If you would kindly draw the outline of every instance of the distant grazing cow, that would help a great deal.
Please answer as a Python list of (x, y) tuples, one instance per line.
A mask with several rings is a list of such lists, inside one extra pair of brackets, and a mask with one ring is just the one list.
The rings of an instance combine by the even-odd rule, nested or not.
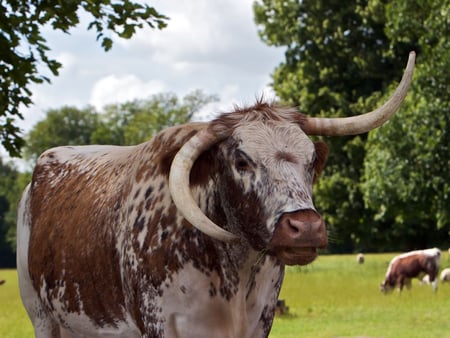
[(356, 260), (358, 264), (363, 264), (365, 262), (365, 258), (364, 254), (360, 253), (356, 256)]
[(308, 135), (345, 135), (363, 133), (382, 124), (397, 110), (406, 94), (413, 73), (414, 53), (411, 54), (403, 79), (393, 96), (383, 107), (367, 114), (341, 119), (308, 118), (294, 109), (262, 102), (250, 107), (223, 114), (209, 123), (192, 123), (166, 129), (146, 143), (127, 147), (107, 146), (61, 147), (48, 150), (38, 159), (32, 178), (21, 199), (18, 212), (17, 259), (21, 297), (31, 319), (37, 338), (59, 337), (60, 332), (78, 337), (265, 337), (269, 334), (286, 265), (306, 265), (316, 258), (318, 249), (327, 246), (326, 228), (313, 203), (312, 184), (324, 166), (327, 150), (325, 143), (311, 141)]
[(441, 282), (450, 282), (450, 268), (446, 268), (441, 271), (440, 278)]
[(429, 281), (432, 285), (434, 291), (436, 291), (438, 282), (437, 277), (440, 265), (441, 251), (436, 248), (412, 251), (402, 254), (393, 258), (390, 263), (387, 271), (385, 279), (381, 285), (381, 291), (385, 292), (394, 289), (396, 286), (401, 292), (404, 286), (411, 288), (411, 279), (416, 278), (420, 279), (425, 275), (429, 275)]

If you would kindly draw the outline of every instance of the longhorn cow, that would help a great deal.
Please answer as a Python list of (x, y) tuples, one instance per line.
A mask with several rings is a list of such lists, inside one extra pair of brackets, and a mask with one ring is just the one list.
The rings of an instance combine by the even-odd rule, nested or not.
[(209, 123), (191, 123), (166, 129), (144, 144), (125, 147), (96, 145), (53, 148), (43, 153), (36, 163), (31, 182), (23, 193), (18, 210), (17, 261), (21, 296), (38, 338), (67, 336), (75, 337), (265, 337), (269, 334), (286, 265), (305, 265), (317, 258), (317, 250), (327, 246), (326, 228), (313, 203), (312, 185), (324, 166), (328, 148), (324, 142), (311, 142), (309, 135), (348, 135), (364, 133), (381, 125), (397, 111), (406, 94), (412, 78), (415, 55), (412, 51), (401, 82), (393, 95), (381, 108), (363, 115), (346, 118), (313, 118), (300, 114), (297, 110), (259, 101), (254, 106), (223, 114)]

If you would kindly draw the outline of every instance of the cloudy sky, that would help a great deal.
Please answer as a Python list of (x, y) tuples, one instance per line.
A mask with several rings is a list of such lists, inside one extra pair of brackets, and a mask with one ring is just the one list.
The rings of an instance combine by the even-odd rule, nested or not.
[(193, 0), (189, 1), (163, 0), (151, 1), (151, 5), (170, 18), (167, 28), (161, 31), (155, 30), (141, 30), (130, 40), (116, 39), (112, 49), (106, 53), (95, 39), (95, 32), (86, 30), (87, 22), (83, 22), (68, 35), (48, 29), (44, 33), (51, 50), (51, 55), (64, 65), (58, 77), (52, 78), (52, 83), (34, 86), (33, 91), (34, 106), (25, 112), (25, 120), (20, 125), (26, 132), (39, 120), (45, 116), (45, 111), (52, 108), (59, 108), (65, 105), (74, 105), (81, 108), (90, 103), (100, 109), (107, 104), (148, 97), (153, 94), (164, 92), (172, 92), (181, 97), (196, 89), (201, 89), (207, 94), (217, 94), (221, 101), (207, 108), (213, 111), (231, 109), (234, 104), (251, 104), (260, 93), (273, 97), (269, 84), (271, 80), (270, 75), (278, 64), (283, 61), (283, 49), (270, 47), (262, 43), (258, 36), (256, 26), (253, 21), (252, 0)]

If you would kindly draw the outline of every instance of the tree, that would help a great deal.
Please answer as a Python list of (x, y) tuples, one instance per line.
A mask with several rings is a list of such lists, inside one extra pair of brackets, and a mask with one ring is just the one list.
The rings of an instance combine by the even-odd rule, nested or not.
[(53, 75), (58, 75), (61, 64), (49, 56), (49, 47), (41, 31), (45, 25), (50, 25), (53, 29), (68, 33), (70, 29), (78, 25), (80, 12), (83, 11), (91, 15), (92, 19), (87, 28), (95, 30), (103, 48), (106, 52), (112, 47), (113, 41), (111, 37), (113, 33), (121, 38), (129, 39), (133, 36), (137, 29), (147, 26), (161, 29), (165, 27), (168, 18), (157, 12), (154, 8), (142, 3), (128, 0), (120, 1), (109, 0), (89, 1), (84, 0), (64, 1), (49, 0), (45, 1), (29, 0), (8, 0), (0, 3), (0, 71), (0, 141), (11, 156), (20, 156), (20, 150), (24, 143), (17, 125), (17, 119), (23, 119), (20, 109), (32, 105), (30, 85), (34, 83), (50, 82), (49, 77), (41, 70), (46, 68)]
[(24, 148), (24, 157), (34, 162), (43, 151), (49, 148), (62, 145), (84, 145), (91, 144), (91, 136), (99, 126), (99, 117), (93, 106), (89, 106), (83, 109), (79, 109), (75, 107), (66, 106), (59, 109), (53, 109), (48, 111), (45, 119), (37, 123), (32, 129), (26, 137), (27, 142)]
[(389, 23), (386, 30), (393, 43), (412, 43), (417, 45), (419, 53), (413, 88), (402, 111), (402, 118), (395, 119), (385, 127), (371, 134), (366, 145), (367, 151), (364, 167), (363, 189), (365, 202), (371, 208), (375, 210), (377, 219), (388, 223), (396, 241), (401, 242), (406, 247), (416, 247), (418, 243), (424, 246), (430, 243), (437, 245), (445, 243), (450, 232), (450, 94), (447, 89), (450, 79), (450, 43), (448, 39), (450, 32), (450, 0), (441, 2), (427, 1), (416, 2), (404, 1), (391, 2), (386, 8), (386, 13)]
[(29, 175), (19, 173), (19, 171), (11, 164), (3, 162), (0, 157), (0, 267), (4, 268), (6, 267), (10, 268), (15, 266), (15, 256), (16, 240), (15, 236), (16, 230), (16, 214), (18, 201), (29, 177)]
[[(419, 63), (409, 100), (415, 99), (402, 107), (398, 117), (376, 131), (370, 133), (369, 144), (366, 135), (333, 139), (328, 142), (331, 147), (327, 168), (315, 188), (317, 206), (326, 215), (326, 221), (331, 227), (331, 250), (400, 250), (432, 244), (436, 237), (441, 236), (448, 221), (439, 223), (434, 233), (430, 231), (430, 221), (448, 220), (449, 209), (448, 196), (448, 162), (448, 113), (446, 88), (449, 82), (446, 76), (450, 58), (448, 50), (449, 2), (415, 1), (359, 0), (354, 2), (297, 0), (277, 1), (261, 0), (254, 4), (255, 20), (260, 26), (260, 35), (267, 44), (286, 47), (286, 60), (276, 68), (273, 74), (273, 87), (281, 99), (290, 104), (299, 105), (308, 115), (323, 116), (348, 116), (375, 108), (390, 94), (400, 78), (409, 50), (417, 50)], [(404, 165), (416, 153), (419, 160), (413, 165)], [(408, 202), (418, 198), (417, 204)], [(421, 140), (421, 145), (417, 147), (417, 140)], [(402, 243), (399, 238), (407, 238)]]
[(3, 163), (0, 157), (0, 267), (10, 267), (15, 265), (10, 263), (14, 261), (14, 252), (7, 240), (7, 235), (10, 225), (7, 220), (7, 216), (12, 206), (10, 202), (11, 198), (11, 191), (13, 188), (17, 175), (17, 171), (12, 166)]
[(149, 139), (159, 131), (167, 127), (188, 122), (192, 119), (194, 113), (198, 111), (207, 104), (218, 100), (217, 96), (213, 95), (205, 95), (200, 89), (188, 94), (181, 100), (174, 94), (170, 93), (157, 94), (146, 100), (137, 100), (120, 104), (109, 105), (104, 108), (103, 123), (95, 132), (92, 136), (93, 143), (104, 143), (122, 145), (129, 145), (141, 143)]

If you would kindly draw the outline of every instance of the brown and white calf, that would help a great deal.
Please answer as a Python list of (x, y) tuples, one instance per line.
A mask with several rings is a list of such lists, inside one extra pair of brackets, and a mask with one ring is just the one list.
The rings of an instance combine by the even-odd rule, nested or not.
[(414, 56), (412, 52), (403, 78), (392, 98), (379, 109), (366, 114), (343, 119), (323, 119), (304, 116), (294, 109), (261, 102), (251, 107), (223, 114), (209, 123), (192, 123), (166, 129), (146, 143), (130, 147), (101, 146), (60, 147), (46, 151), (38, 159), (31, 182), (23, 194), (18, 211), (17, 260), (21, 297), (33, 324), (37, 338), (58, 337), (62, 334), (76, 337), (265, 337), (269, 334), (286, 264), (306, 265), (316, 258), (317, 250), (328, 245), (324, 221), (313, 205), (312, 184), (324, 166), (328, 147), (322, 142), (312, 142), (308, 135), (345, 135), (363, 133), (382, 124), (396, 112), (406, 94), (413, 72)]
[(397, 287), (400, 292), (401, 292), (404, 286), (411, 289), (411, 278), (417, 278), (420, 280), (426, 275), (428, 276), (428, 280), (432, 285), (434, 291), (437, 291), (438, 279), (437, 277), (440, 265), (441, 251), (435, 247), (431, 249), (418, 250), (405, 253), (397, 256), (392, 259), (389, 265), (385, 278), (380, 287), (382, 292), (390, 291)]

